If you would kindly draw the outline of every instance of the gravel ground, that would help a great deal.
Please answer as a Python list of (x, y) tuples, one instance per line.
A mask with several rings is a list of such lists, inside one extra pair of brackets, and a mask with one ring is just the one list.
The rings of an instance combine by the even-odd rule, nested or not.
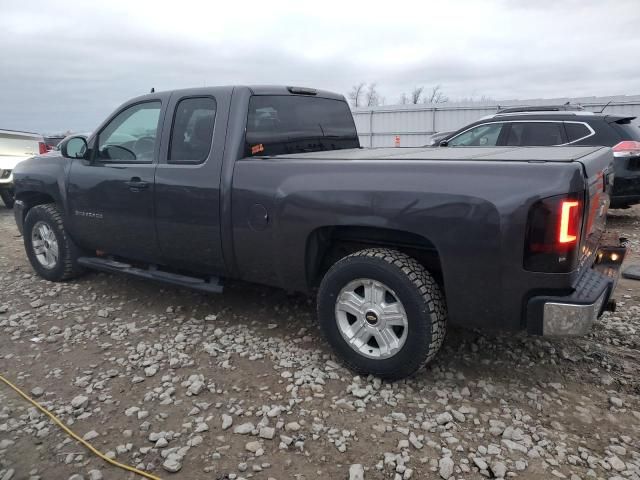
[[(223, 295), (206, 295), (122, 276), (90, 273), (70, 283), (52, 284), (35, 277), (28, 263), (10, 211), (0, 207), (0, 373), (24, 389), (97, 447), (122, 462), (149, 470), (162, 478), (201, 479), (358, 479), (501, 478), (640, 479), (640, 283), (623, 279), (618, 286), (619, 310), (614, 314), (605, 314), (589, 337), (571, 339), (551, 339), (450, 329), (442, 351), (431, 365), (409, 380), (393, 383), (355, 376), (338, 364), (322, 340), (316, 327), (313, 301), (268, 288), (240, 283), (228, 285)], [(0, 383), (0, 479), (119, 479), (136, 477), (108, 465), (71, 440), (5, 385)], [(626, 263), (640, 260), (640, 208), (611, 213), (609, 224), (630, 238), (632, 252)]]

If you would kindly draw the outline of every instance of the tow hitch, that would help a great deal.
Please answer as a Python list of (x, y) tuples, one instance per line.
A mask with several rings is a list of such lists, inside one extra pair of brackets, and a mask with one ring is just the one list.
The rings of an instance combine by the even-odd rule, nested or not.
[[(598, 249), (593, 268), (597, 271), (613, 279), (614, 283), (612, 290), (615, 289), (619, 276), (619, 271), (625, 257), (627, 248), (627, 239), (619, 236), (613, 233), (611, 233), (602, 238), (602, 244)], [(606, 306), (606, 310), (615, 311), (610, 309), (608, 301)], [(612, 307), (615, 309), (615, 305)]]

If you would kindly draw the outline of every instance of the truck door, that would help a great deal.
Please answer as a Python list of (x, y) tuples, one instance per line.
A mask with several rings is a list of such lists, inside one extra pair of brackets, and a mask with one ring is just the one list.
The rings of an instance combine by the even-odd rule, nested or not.
[(125, 106), (106, 123), (90, 141), (90, 158), (74, 160), (70, 169), (67, 193), (70, 231), (77, 243), (90, 250), (101, 250), (107, 253), (144, 261), (156, 261), (159, 251), (153, 217), (154, 170), (156, 166), (160, 147), (159, 133), (169, 94), (148, 98), (143, 101)]
[(227, 114), (229, 108), (230, 90), (223, 88), (183, 90), (172, 95), (162, 137), (170, 139), (163, 147), (161, 158), (155, 173), (155, 213), (159, 247), (166, 263), (194, 271), (220, 275), (224, 270), (221, 241), (220, 202), (220, 178), (225, 142)]

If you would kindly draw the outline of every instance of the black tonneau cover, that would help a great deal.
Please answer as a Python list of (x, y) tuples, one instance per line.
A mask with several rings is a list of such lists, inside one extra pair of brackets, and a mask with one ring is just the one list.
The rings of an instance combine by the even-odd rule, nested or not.
[(471, 160), (533, 162), (571, 162), (578, 161), (590, 155), (601, 156), (599, 155), (612, 156), (609, 147), (579, 146), (560, 146), (558, 147), (459, 147), (451, 148), (411, 147), (405, 148), (401, 147), (365, 149), (350, 149), (281, 155), (264, 158), (336, 160)]

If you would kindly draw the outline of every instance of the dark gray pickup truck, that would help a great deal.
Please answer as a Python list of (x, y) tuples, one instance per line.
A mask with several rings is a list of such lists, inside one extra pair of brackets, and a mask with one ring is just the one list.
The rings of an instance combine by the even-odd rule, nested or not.
[(15, 214), (31, 264), (39, 275), (51, 281), (69, 280), (87, 268), (126, 273), (210, 292), (221, 292), (224, 277), (316, 294), (321, 330), (338, 355), (355, 371), (396, 379), (410, 375), (433, 358), (443, 342), (447, 323), (477, 328), (523, 330), (542, 335), (584, 334), (607, 307), (612, 308), (611, 296), (625, 251), (617, 239), (605, 240), (604, 229), (612, 181), (612, 151), (608, 148), (590, 147), (361, 149), (350, 110), (343, 97), (323, 91), (290, 87), (218, 87), (154, 93), (126, 102), (87, 139), (78, 136), (62, 143), (61, 156), (38, 157), (21, 163), (14, 170), (16, 204)]

